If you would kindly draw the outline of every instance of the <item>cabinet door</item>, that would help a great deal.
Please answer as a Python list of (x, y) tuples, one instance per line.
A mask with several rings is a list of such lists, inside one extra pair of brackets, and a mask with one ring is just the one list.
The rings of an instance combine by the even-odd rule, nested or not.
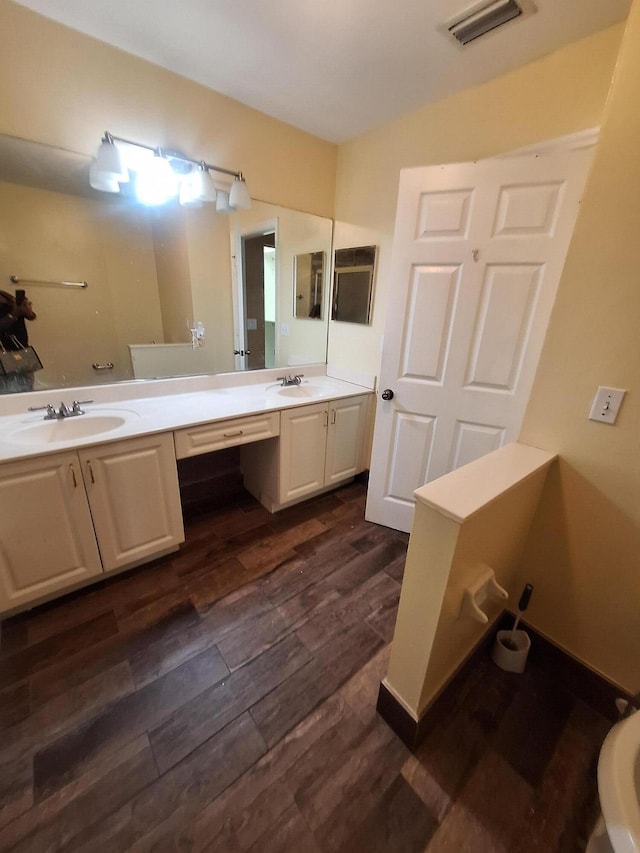
[(100, 574), (102, 570), (77, 454), (70, 452), (4, 464), (0, 468), (0, 612), (36, 600)]
[(79, 454), (95, 528), (105, 570), (125, 566), (166, 550), (184, 541), (184, 535), (174, 448), (172, 435), (165, 433), (82, 450)]
[(325, 476), (325, 485), (328, 486), (354, 476), (362, 470), (363, 447), (365, 439), (368, 404), (368, 395), (332, 401), (329, 412), (329, 427), (327, 441)]
[(280, 459), (280, 503), (285, 503), (316, 492), (324, 487), (325, 455), (328, 418), (328, 404), (322, 403), (282, 411), (281, 416)]

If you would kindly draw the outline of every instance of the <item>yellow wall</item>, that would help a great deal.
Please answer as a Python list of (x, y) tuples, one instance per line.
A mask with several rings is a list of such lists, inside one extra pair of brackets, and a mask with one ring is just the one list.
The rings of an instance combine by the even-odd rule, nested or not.
[(104, 130), (143, 142), (181, 149), (187, 154), (244, 173), (253, 197), (327, 216), (333, 216), (336, 147), (179, 76), (53, 22), (7, 0), (0, 1), (0, 132), (59, 146), (87, 154), (93, 154)]
[(329, 361), (333, 364), (354, 367), (378, 375), (387, 299), (392, 298), (389, 267), (400, 168), (477, 159), (595, 126), (600, 123), (623, 28), (618, 25), (560, 50), (549, 56), (480, 86), (465, 91), (381, 127), (339, 147), (336, 198), (335, 247), (376, 244), (380, 247), (377, 268), (372, 327), (330, 323)]
[[(521, 576), (536, 585), (529, 619), (553, 639), (627, 689), (640, 690), (640, 393), (640, 265), (638, 251), (640, 216), (640, 0), (635, 0), (628, 20), (591, 173), (567, 258), (520, 440), (558, 452), (562, 458), (557, 474), (550, 480), (529, 542)], [(615, 427), (591, 422), (586, 416), (599, 384), (629, 389)]]
[[(28, 327), (29, 337), (45, 366), (36, 375), (36, 388), (69, 386), (132, 378), (128, 344), (163, 340), (151, 227), (145, 211), (133, 208), (126, 209), (94, 200), (5, 183), (0, 186), (0, 272), (7, 277), (12, 274), (46, 280), (87, 280), (88, 288), (78, 289), (23, 284), (38, 316)], [(113, 362), (116, 369), (97, 374), (91, 367), (93, 362)], [(13, 293), (13, 288), (6, 280), (0, 287)], [(67, 356), (72, 347), (74, 359)]]

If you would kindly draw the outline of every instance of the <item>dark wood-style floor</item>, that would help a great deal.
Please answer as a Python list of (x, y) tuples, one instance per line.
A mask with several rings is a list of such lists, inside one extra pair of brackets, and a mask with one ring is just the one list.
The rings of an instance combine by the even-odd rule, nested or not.
[(386, 670), (408, 537), (363, 521), (364, 486), (354, 484), (274, 516), (246, 496), (231, 507), (191, 518), (186, 543), (179, 553), (5, 622), (0, 657), (0, 850), (41, 851), (209, 850), (214, 851), (403, 851), (456, 852), (576, 851), (583, 849), (595, 812), (594, 761), (609, 724), (535, 667), (522, 676), (508, 676), (484, 659), (452, 697), (450, 712), (413, 755), (374, 712), (378, 686)]

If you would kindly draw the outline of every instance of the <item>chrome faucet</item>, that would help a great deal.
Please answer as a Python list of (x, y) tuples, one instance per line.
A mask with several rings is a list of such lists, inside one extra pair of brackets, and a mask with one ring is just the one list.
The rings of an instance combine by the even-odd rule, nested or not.
[(281, 383), (281, 387), (295, 386), (300, 385), (304, 374), (296, 374), (293, 378), (290, 374), (289, 376), (277, 377), (276, 380)]
[(47, 411), (43, 419), (48, 420), (61, 419), (81, 415), (85, 413), (81, 406), (85, 404), (93, 402), (92, 400), (80, 401), (75, 400), (70, 407), (62, 401), (58, 410), (51, 404), (49, 403), (44, 406), (36, 407), (29, 407), (27, 411)]

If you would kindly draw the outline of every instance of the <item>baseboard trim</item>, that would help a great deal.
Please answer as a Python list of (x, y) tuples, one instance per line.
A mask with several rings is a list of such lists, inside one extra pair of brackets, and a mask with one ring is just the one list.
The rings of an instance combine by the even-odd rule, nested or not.
[[(461, 683), (481, 657), (488, 655), (497, 630), (512, 627), (513, 617), (506, 610), (487, 633), (483, 636), (418, 719), (414, 719), (384, 683), (380, 684), (376, 709), (379, 715), (411, 750), (416, 749), (429, 731), (449, 714), (452, 700)], [(614, 699), (621, 697), (629, 700), (632, 696), (599, 673), (595, 671), (525, 623), (520, 624), (531, 637), (532, 645), (528, 663), (553, 674), (567, 689), (611, 722), (615, 722), (619, 718)]]

